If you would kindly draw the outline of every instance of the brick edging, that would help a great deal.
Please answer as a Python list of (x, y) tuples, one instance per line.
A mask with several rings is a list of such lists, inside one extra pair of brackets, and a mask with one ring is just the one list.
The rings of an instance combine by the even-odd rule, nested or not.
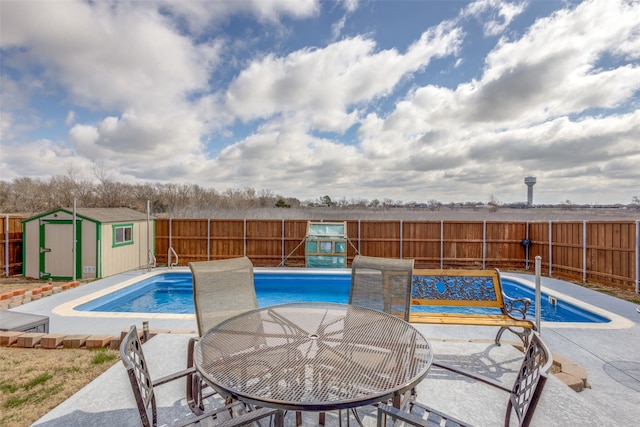
[(24, 288), (18, 288), (11, 291), (7, 291), (0, 294), (0, 310), (4, 310), (15, 307), (55, 294), (80, 286), (83, 283), (79, 281), (72, 281), (60, 285), (46, 284), (26, 291)]
[[(41, 333), (10, 331), (0, 331), (0, 346), (22, 348), (63, 349), (72, 349), (76, 348), (93, 349), (106, 348), (118, 350), (122, 339), (129, 330), (129, 328), (124, 328), (119, 336), (104, 334), (74, 334), (52, 333)], [(149, 329), (149, 339), (159, 334), (165, 333), (182, 334), (195, 334), (195, 330), (179, 330), (157, 329)], [(144, 343), (144, 335), (142, 331), (139, 331), (140, 338)]]

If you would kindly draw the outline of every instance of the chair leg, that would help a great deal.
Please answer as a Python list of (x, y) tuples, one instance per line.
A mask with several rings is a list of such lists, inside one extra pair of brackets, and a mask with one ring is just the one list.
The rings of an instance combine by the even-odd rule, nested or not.
[[(202, 380), (196, 372), (187, 375), (186, 380), (186, 399), (190, 408), (195, 415), (201, 415), (204, 411), (204, 405), (202, 393)], [(187, 368), (193, 368), (193, 359), (194, 347), (197, 339), (191, 338), (188, 343), (187, 354)]]

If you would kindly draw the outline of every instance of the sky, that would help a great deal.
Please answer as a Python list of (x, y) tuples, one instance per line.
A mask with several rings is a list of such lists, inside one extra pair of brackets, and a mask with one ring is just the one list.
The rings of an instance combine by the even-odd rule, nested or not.
[(220, 191), (250, 188), (306, 201), (328, 195), (334, 200), (390, 200), (406, 202), (527, 202), (526, 176), (536, 177), (533, 203), (627, 204), (640, 195), (640, 0), (530, 1), (424, 1), (304, 0), (152, 1), (0, 0), (0, 180), (9, 181), (22, 177), (45, 179), (71, 172), (89, 179), (104, 178), (119, 182), (195, 184)]

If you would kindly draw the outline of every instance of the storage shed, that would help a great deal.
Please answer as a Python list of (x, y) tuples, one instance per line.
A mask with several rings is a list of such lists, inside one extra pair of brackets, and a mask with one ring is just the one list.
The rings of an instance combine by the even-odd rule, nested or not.
[(155, 242), (155, 221), (151, 219), (147, 220), (147, 214), (127, 208), (77, 208), (75, 229), (76, 247), (74, 260), (74, 246), (73, 209), (61, 208), (23, 220), (23, 275), (27, 277), (46, 278), (68, 280), (73, 278), (75, 269), (75, 278), (100, 278), (147, 266), (148, 260), (148, 250), (154, 252)]

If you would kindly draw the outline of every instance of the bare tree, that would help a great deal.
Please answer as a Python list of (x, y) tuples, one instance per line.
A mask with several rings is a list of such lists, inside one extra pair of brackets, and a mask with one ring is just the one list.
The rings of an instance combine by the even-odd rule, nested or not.
[(159, 205), (159, 197), (157, 189), (152, 185), (147, 183), (145, 184), (136, 184), (131, 186), (129, 195), (132, 200), (133, 204), (131, 207), (139, 211), (146, 211), (146, 204), (149, 202), (152, 213), (164, 212), (164, 210), (156, 210)]
[(259, 206), (265, 208), (263, 207), (268, 207), (273, 206), (276, 200), (278, 201), (284, 198), (275, 196), (273, 192), (269, 190), (262, 189), (259, 194)]
[(93, 163), (93, 171), (94, 175), (98, 181), (95, 189), (100, 207), (122, 207), (124, 204), (124, 198), (122, 192), (124, 186), (112, 180), (111, 175), (104, 166)]
[(10, 201), (12, 189), (10, 184), (4, 181), (0, 181), (0, 212), (17, 212), (14, 207), (12, 202)]
[(90, 180), (82, 176), (77, 168), (73, 165), (68, 165), (65, 169), (66, 177), (71, 183), (73, 187), (73, 196), (76, 200), (79, 207), (89, 207), (93, 206), (95, 202), (94, 186)]
[(11, 199), (17, 211), (27, 212), (32, 213), (41, 211), (49, 208), (47, 201), (48, 186), (42, 180), (29, 178), (30, 177), (21, 177), (13, 180), (12, 185)]
[(51, 177), (48, 184), (49, 188), (47, 205), (53, 208), (61, 206), (64, 207), (69, 207), (73, 206), (74, 198), (74, 186), (71, 180), (64, 176), (59, 175)]

